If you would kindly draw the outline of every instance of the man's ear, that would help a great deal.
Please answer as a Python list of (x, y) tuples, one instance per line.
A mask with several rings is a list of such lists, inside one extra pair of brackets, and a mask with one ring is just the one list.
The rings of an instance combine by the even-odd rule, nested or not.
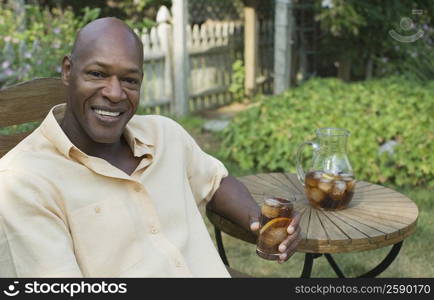
[(67, 86), (69, 85), (69, 81), (71, 74), (72, 64), (71, 60), (71, 56), (67, 55), (68, 56), (64, 56), (62, 63), (62, 80), (65, 86)]

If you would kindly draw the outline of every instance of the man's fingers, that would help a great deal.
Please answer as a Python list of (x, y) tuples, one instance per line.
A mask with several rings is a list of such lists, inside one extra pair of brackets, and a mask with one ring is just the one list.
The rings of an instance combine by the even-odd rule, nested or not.
[(301, 235), (298, 235), (297, 237), (289, 247), (287, 248), (285, 253), (280, 254), (278, 261), (280, 263), (282, 263), (288, 260), (296, 251), (296, 249), (298, 245), (302, 238), (301, 239)]
[(280, 264), (288, 260), (289, 259), (286, 253), (281, 254), (279, 255), (279, 259), (276, 261)]
[(291, 222), (287, 229), (288, 234), (293, 234), (293, 233), (296, 227), (297, 228), (301, 218), (301, 216), (299, 212), (294, 212), (292, 221)]
[(250, 227), (251, 231), (255, 232), (259, 230), (260, 229), (260, 225), (259, 221), (255, 221), (250, 223)]
[[(283, 253), (286, 252), (291, 243), (293, 243), (297, 238), (300, 234), (301, 228), (300, 230), (299, 224), (301, 216), (299, 212), (294, 212), (293, 219), (287, 229), (288, 234), (289, 234), (287, 238), (279, 245), (279, 251)], [(296, 244), (295, 247), (297, 246)]]
[(292, 246), (294, 246), (293, 244), (295, 243), (295, 247), (296, 247), (298, 243), (296, 242), (298, 238), (300, 235), (301, 230), (299, 226), (297, 226), (295, 231), (286, 238), (279, 246), (279, 251), (281, 252), (285, 252)]
[(252, 211), (249, 213), (249, 217), (250, 227), (251, 231), (256, 232), (260, 229), (259, 215), (257, 211)]
[(279, 256), (278, 263), (282, 263), (288, 260), (296, 251), (295, 247), (292, 249), (288, 249), (288, 252), (284, 253), (283, 253)]

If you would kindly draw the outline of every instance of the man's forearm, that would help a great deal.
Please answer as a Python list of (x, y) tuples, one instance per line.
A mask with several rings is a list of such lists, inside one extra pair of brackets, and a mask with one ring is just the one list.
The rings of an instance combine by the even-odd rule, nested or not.
[(247, 230), (250, 230), (250, 225), (252, 220), (257, 220), (260, 210), (254, 199), (252, 197), (247, 189), (242, 183), (232, 176), (229, 176), (222, 179), (220, 186), (215, 193), (208, 205), (211, 210), (238, 224)]

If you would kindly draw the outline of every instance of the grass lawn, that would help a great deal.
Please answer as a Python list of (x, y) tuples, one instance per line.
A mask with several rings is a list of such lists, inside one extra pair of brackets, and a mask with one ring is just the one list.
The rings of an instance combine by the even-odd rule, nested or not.
[[(419, 209), (419, 217), (416, 232), (405, 240), (398, 256), (386, 271), (377, 277), (434, 277), (434, 220), (432, 216), (434, 212), (434, 191), (422, 187), (416, 188), (397, 189), (398, 191), (406, 195), (416, 203)], [(280, 264), (264, 260), (258, 257), (255, 252), (255, 245), (242, 242), (223, 233), (223, 240), (230, 265), (238, 270), (257, 277), (299, 277), (303, 267), (304, 253), (297, 253), (284, 264)], [(333, 257), (347, 277), (352, 277), (360, 275), (368, 271), (380, 263), (390, 250), (391, 245), (380, 249), (352, 253), (334, 254)], [(199, 117), (189, 117), (178, 121), (194, 136), (196, 140), (206, 152), (218, 157), (219, 138), (214, 134), (204, 132), (200, 130), (203, 120)], [(324, 256), (314, 260), (312, 272), (312, 277), (337, 277), (329, 265)], [(223, 161), (233, 176), (241, 176), (253, 173), (248, 171), (240, 172), (235, 165)], [(214, 237), (213, 227), (205, 217), (210, 234)]]

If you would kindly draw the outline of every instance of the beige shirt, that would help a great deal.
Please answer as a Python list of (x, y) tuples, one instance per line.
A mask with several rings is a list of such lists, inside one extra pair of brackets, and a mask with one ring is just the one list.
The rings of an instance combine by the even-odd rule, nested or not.
[(142, 157), (140, 164), (131, 176), (102, 159), (87, 155), (74, 146), (63, 132), (58, 123), (63, 116), (65, 105), (58, 105), (52, 109), (41, 125), (30, 135), (0, 160), (0, 277), (216, 277), (230, 277), (217, 252), (205, 226), (198, 207), (210, 199), (227, 173), (221, 162), (203, 152), (188, 133), (174, 121), (161, 116), (134, 116), (126, 128), (125, 137), (136, 157)]

